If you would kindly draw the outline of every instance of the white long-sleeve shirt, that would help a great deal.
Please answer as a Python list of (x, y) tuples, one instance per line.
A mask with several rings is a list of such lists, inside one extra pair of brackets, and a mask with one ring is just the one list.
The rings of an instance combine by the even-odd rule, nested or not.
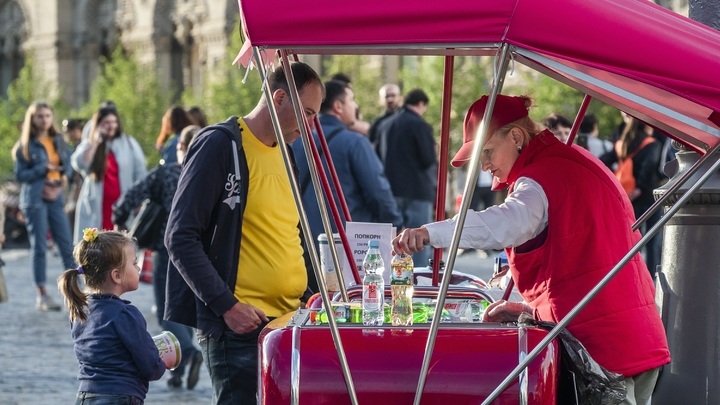
[[(548, 201), (543, 189), (536, 181), (526, 177), (520, 177), (516, 182), (513, 190), (508, 196), (503, 204), (490, 207), (482, 211), (468, 211), (460, 242), (459, 248), (494, 249), (500, 249), (519, 246), (541, 233), (548, 224)], [(457, 219), (456, 215), (451, 219), (425, 225), (429, 233), (430, 243), (433, 247), (449, 247)]]

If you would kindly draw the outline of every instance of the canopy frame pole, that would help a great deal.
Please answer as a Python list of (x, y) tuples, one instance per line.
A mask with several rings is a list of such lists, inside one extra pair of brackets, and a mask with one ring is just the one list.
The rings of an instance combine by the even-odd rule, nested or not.
[[(633, 247), (593, 289), (559, 322), (527, 356), (482, 403), (482, 405), (490, 405), (515, 379), (568, 325), (584, 308), (623, 268), (640, 250), (672, 217), (692, 196), (702, 185), (720, 169), (720, 159), (695, 182), (665, 214)], [(694, 165), (698, 166), (716, 153), (720, 147), (720, 145), (712, 149)]]
[[(306, 243), (321, 292), (326, 313), (333, 314), (326, 286), (320, 270), (317, 252), (313, 243), (309, 225), (298, 186), (290, 160), (289, 153), (283, 137), (276, 108), (273, 102), (271, 90), (267, 84), (266, 74), (263, 69), (265, 65), (259, 47), (253, 47), (254, 58), (258, 63), (258, 70), (261, 76), (262, 86), (278, 144), (282, 154), (287, 174), (289, 178)], [(283, 57), (283, 67), (289, 87), (289, 91), (297, 121), (302, 124), (299, 128), (302, 138), (307, 139), (310, 131), (305, 115), (300, 109), (300, 100), (294, 78), (285, 53)], [(353, 405), (358, 405), (356, 393), (347, 362), (336, 322), (333, 316), (328, 317), (332, 335), (334, 339), (350, 396), (351, 401)], [(297, 390), (291, 390), (291, 404), (299, 405), (299, 386)]]
[(585, 115), (589, 105), (592, 98), (589, 94), (585, 94), (582, 102), (572, 126), (571, 131), (568, 138), (566, 142), (567, 145), (572, 145), (577, 134), (580, 126)]
[[(449, 127), (450, 127), (452, 99), (452, 87), (454, 75), (454, 55), (445, 56), (444, 69), (443, 95), (442, 102), (441, 119), (440, 146), (438, 168), (438, 178), (436, 202), (436, 221), (441, 221), (445, 219), (445, 203), (447, 192), (447, 170), (450, 133)], [(437, 287), (439, 280), (440, 262), (443, 254), (442, 249), (434, 249), (433, 254), (432, 285)]]
[[(335, 225), (341, 240), (351, 273), (356, 284), (361, 284), (361, 280), (358, 272), (344, 226), (339, 215), (339, 211), (331, 193), (326, 185), (328, 183), (324, 171), (321, 176), (321, 181)], [(352, 221), (350, 214), (328, 146), (318, 116), (314, 116), (314, 123), (323, 151), (330, 175), (338, 197), (338, 200), (345, 216), (346, 221)], [(335, 260), (336, 248), (331, 248), (331, 256), (336, 269), (341, 294), (343, 301), (348, 302), (346, 285), (341, 267), (337, 267), (339, 260)], [(312, 147), (313, 158), (316, 162), (317, 168), (322, 166), (318, 151), (313, 138), (311, 136), (309, 140)], [(299, 61), (297, 54), (293, 54), (294, 61)], [(322, 204), (322, 200), (318, 200), (318, 204)], [(317, 189), (314, 183), (314, 189)], [(326, 236), (329, 235), (326, 230)]]
[[(331, 192), (327, 184), (327, 180), (323, 170), (321, 178), (330, 210), (333, 216), (337, 231), (340, 237), (348, 264), (356, 284), (362, 284), (354, 259), (345, 228), (339, 215), (339, 211)], [(339, 202), (345, 216), (346, 221), (352, 221), (342, 189), (330, 153), (327, 142), (318, 117), (316, 116), (314, 120), (315, 127), (317, 131), (320, 143), (325, 155), (325, 160), (338, 197)], [(331, 247), (331, 253), (338, 277), (343, 301), (348, 302), (345, 282), (342, 267), (337, 267), (340, 259), (336, 259), (336, 247)], [(322, 167), (321, 159), (317, 150), (314, 140), (311, 136), (309, 140), (312, 146), (313, 156), (317, 161), (316, 165), (318, 168)], [(324, 204), (322, 200), (318, 200), (318, 204)], [(328, 236), (328, 242), (330, 245), (330, 239)]]
[[(308, 173), (313, 181), (314, 189), (319, 208), (324, 231), (328, 237), (328, 245), (336, 272), (341, 295), (344, 301), (347, 302), (348, 298), (346, 287), (340, 265), (339, 257), (337, 252), (326, 206), (324, 204), (322, 196), (323, 191), (327, 197), (327, 200), (335, 223), (339, 233), (343, 230), (341, 219), (330, 189), (327, 177), (325, 172), (318, 152), (307, 121), (305, 116), (302, 113), (303, 120), (300, 126), (307, 125), (309, 136), (306, 138), (301, 136), (308, 165)], [(287, 64), (289, 70), (289, 61), (287, 57), (283, 57), (282, 51), (278, 51), (280, 54), (280, 58), (284, 71)], [(319, 274), (324, 278), (322, 268), (318, 267), (314, 273)], [(311, 229), (307, 235), (314, 245)], [(304, 190), (299, 190), (301, 200)], [(319, 176), (319, 185), (316, 181), (316, 175)], [(321, 131), (320, 127), (316, 124), (316, 129)], [(314, 265), (315, 261), (311, 261)]]
[(480, 152), (487, 138), (488, 125), (497, 96), (502, 89), (509, 62), (510, 45), (504, 42), (500, 47), (500, 55), (499, 60), (500, 66), (494, 79), (485, 113), (474, 143), (468, 177), (465, 185), (461, 207), (456, 223), (450, 248), (448, 254), (448, 259), (438, 294), (436, 314), (433, 318), (429, 333), (414, 401), (414, 405), (420, 405), (422, 395), (427, 377), (441, 316), (439, 316), (444, 306), (445, 298), (452, 276), (452, 272), (462, 232), (470, 202), (478, 177), (481, 166), (480, 159)]

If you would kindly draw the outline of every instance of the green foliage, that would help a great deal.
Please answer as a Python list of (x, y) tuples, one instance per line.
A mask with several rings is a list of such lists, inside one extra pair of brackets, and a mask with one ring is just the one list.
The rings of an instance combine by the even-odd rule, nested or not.
[[(528, 85), (523, 89), (519, 89), (518, 94), (527, 94), (534, 98), (536, 107), (531, 110), (531, 117), (538, 121), (542, 121), (546, 116), (553, 112), (564, 115), (573, 121), (576, 116), (584, 97), (583, 93), (544, 75), (534, 72), (525, 72), (521, 73), (525, 78)], [(592, 113), (598, 117), (600, 137), (607, 138), (619, 123), (621, 118), (618, 110), (598, 100), (593, 99), (588, 107), (587, 114)]]
[(370, 122), (375, 118), (383, 113), (382, 108), (378, 103), (378, 92), (381, 86), (385, 84), (383, 79), (381, 58), (377, 57), (369, 57), (361, 55), (337, 55), (323, 61), (325, 70), (328, 74), (322, 79), (329, 80), (332, 75), (339, 73), (343, 73), (349, 76), (352, 80), (352, 84), (355, 102), (359, 105), (363, 120)]
[[(214, 123), (222, 121), (233, 115), (241, 116), (250, 112), (256, 105), (262, 93), (260, 75), (255, 69), (249, 72), (245, 83), (242, 82), (246, 72), (242, 65), (230, 65), (231, 58), (242, 48), (242, 40), (239, 35), (232, 34), (230, 43), (225, 53), (229, 56), (219, 64), (206, 72), (207, 84), (200, 95), (195, 95), (192, 89), (186, 89), (181, 98), (184, 106), (200, 106), (206, 114), (209, 123)], [(239, 27), (238, 23), (232, 32), (239, 32)]]
[(67, 105), (61, 102), (58, 96), (53, 96), (52, 85), (41, 76), (34, 68), (35, 64), (32, 57), (28, 57), (23, 68), (19, 71), (19, 76), (9, 86), (7, 92), (7, 98), (0, 98), (0, 152), (0, 180), (12, 178), (13, 174), (13, 162), (11, 151), (20, 136), (19, 127), (22, 123), (29, 105), (36, 101), (42, 100), (54, 107), (55, 126), (59, 129), (59, 121), (69, 109)]
[(136, 138), (142, 147), (148, 162), (151, 167), (156, 165), (160, 158), (159, 154), (154, 147), (155, 140), (160, 130), (162, 116), (171, 104), (171, 97), (172, 91), (164, 91), (161, 87), (153, 67), (142, 65), (132, 58), (132, 54), (126, 53), (119, 45), (112, 54), (109, 60), (101, 58), (102, 68), (101, 73), (92, 86), (89, 100), (80, 110), (78, 115), (89, 119), (104, 100), (113, 100), (117, 107), (125, 133)]
[[(462, 143), (462, 127), (466, 111), (472, 103), (484, 94), (488, 93), (492, 75), (489, 71), (489, 60), (476, 57), (454, 57), (452, 101), (450, 115), (450, 157), (454, 156)], [(439, 143), (441, 120), (445, 57), (424, 56), (418, 58), (404, 67), (401, 74), (405, 94), (416, 88), (420, 88), (427, 94), (430, 101), (428, 110), (423, 117), (433, 128), (436, 139)]]

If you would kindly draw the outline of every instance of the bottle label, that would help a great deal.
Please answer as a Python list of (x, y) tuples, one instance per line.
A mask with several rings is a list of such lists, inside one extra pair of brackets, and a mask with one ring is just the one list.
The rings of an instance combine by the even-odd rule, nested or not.
[(376, 285), (366, 285), (363, 289), (363, 304), (368, 305), (374, 307), (379, 307), (380, 301), (379, 296)]
[(413, 285), (413, 268), (409, 267), (399, 266), (394, 266), (392, 269), (391, 279), (390, 285)]

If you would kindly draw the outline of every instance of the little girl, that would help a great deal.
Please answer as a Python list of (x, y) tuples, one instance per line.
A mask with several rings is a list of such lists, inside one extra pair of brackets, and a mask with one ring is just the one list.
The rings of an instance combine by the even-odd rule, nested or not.
[[(123, 293), (138, 289), (139, 273), (134, 242), (124, 233), (113, 231), (98, 232), (96, 228), (83, 230), (83, 240), (76, 245), (73, 253), (79, 268), (66, 270), (58, 279), (58, 285), (69, 309), (75, 353), (80, 365), (78, 378), (80, 382), (76, 404), (90, 405), (95, 404), (143, 404), (150, 380), (159, 380), (167, 367), (161, 358), (151, 336), (147, 331), (146, 321), (138, 309), (128, 301), (119, 298)], [(82, 292), (79, 282), (82, 274), (89, 293)]]

